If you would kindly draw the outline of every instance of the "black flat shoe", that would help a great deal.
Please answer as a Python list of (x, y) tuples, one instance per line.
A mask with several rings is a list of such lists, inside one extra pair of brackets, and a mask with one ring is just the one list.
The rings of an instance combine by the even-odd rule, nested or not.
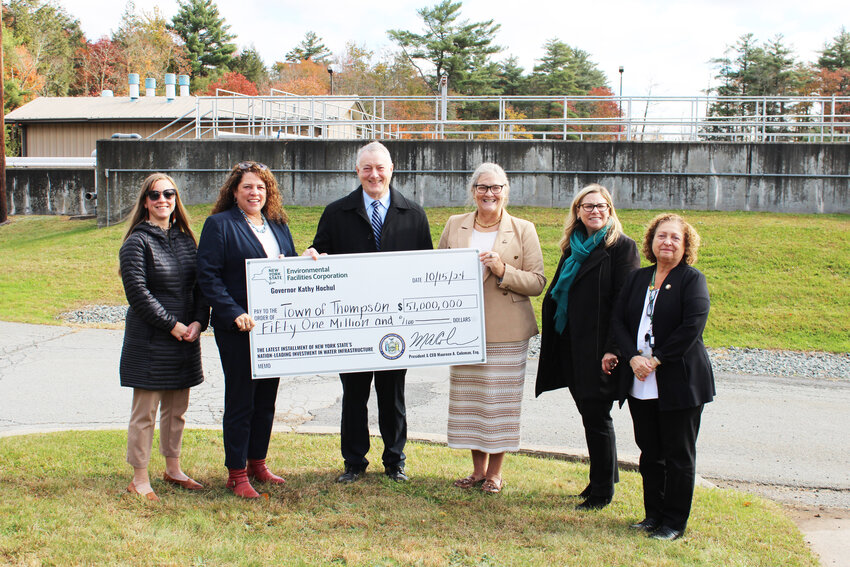
[(603, 497), (592, 495), (590, 495), (581, 503), (576, 506), (576, 510), (596, 510), (604, 508), (611, 502), (612, 498), (610, 497)]
[(630, 529), (639, 530), (647, 532), (651, 532), (655, 530), (659, 527), (660, 523), (657, 519), (647, 518), (637, 523), (631, 524), (629, 527)]
[(344, 471), (336, 480), (337, 483), (352, 483), (356, 481), (365, 473), (365, 469), (363, 469), (346, 466)]
[(403, 468), (397, 466), (395, 467), (385, 467), (385, 475), (392, 480), (396, 482), (407, 482), (409, 479), (405, 472)]
[(670, 527), (662, 525), (649, 534), (648, 538), (664, 541), (672, 541), (680, 538), (684, 535), (684, 530), (676, 530)]

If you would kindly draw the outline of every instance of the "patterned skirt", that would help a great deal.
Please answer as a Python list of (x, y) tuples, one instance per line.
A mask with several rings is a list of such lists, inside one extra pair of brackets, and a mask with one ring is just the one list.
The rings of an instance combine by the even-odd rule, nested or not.
[(499, 343), (486, 343), (487, 364), (451, 366), (450, 371), (450, 394), (447, 439), (451, 448), (478, 450), (490, 454), (518, 450), (520, 441), (520, 421), (528, 344), (528, 340), (515, 342)]

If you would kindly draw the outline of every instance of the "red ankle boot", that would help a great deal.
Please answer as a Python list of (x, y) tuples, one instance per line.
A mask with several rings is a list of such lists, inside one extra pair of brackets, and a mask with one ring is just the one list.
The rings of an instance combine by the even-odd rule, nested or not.
[(261, 483), (284, 484), (286, 481), (282, 478), (272, 473), (267, 467), (265, 463), (265, 459), (248, 459), (247, 464), (247, 476)]
[(229, 469), (229, 476), (226, 484), (226, 488), (231, 489), (235, 495), (245, 498), (259, 498), (260, 494), (253, 488), (249, 480), (245, 468), (241, 469)]

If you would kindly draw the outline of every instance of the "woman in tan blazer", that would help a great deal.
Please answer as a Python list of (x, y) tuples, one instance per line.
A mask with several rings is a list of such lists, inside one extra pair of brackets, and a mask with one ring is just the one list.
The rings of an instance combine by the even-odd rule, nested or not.
[(504, 170), (495, 163), (483, 163), (473, 174), (469, 185), (470, 199), (476, 206), (476, 211), (450, 217), (441, 236), (438, 248), (475, 248), (479, 250), (483, 271), (483, 290), (486, 325), (487, 362), (483, 364), (452, 366), (450, 374), (450, 396), (448, 426), (449, 447), (472, 450), (473, 473), (454, 482), (455, 486), (466, 489), (480, 484), (485, 493), (499, 493), (505, 484), (500, 473), (505, 452), (518, 450), (520, 437), (520, 415), (527, 354), (528, 339), (539, 332), (529, 296), (539, 295), (545, 287), (542, 253), (535, 227), (531, 222), (513, 217), (506, 212), (510, 187)]

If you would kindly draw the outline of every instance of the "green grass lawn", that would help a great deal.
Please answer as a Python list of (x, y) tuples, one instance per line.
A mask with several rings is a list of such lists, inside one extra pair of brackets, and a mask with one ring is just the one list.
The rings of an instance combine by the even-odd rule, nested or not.
[[(707, 345), (838, 352), (850, 352), (850, 215), (800, 215), (761, 213), (686, 211), (682, 214), (696, 227), (704, 240), (697, 267), (706, 274), (713, 304), (705, 335)], [(0, 320), (55, 324), (57, 314), (89, 303), (124, 304), (118, 269), (117, 254), (126, 225), (97, 229), (94, 221), (69, 221), (64, 217), (15, 216), (8, 225), (0, 227), (0, 257), (4, 262), (0, 275)], [(558, 247), (564, 216), (562, 209), (512, 207), (510, 213), (535, 222), (543, 248), (546, 274), (550, 280), (560, 256)], [(299, 253), (311, 243), (322, 207), (288, 207), (296, 247)], [(640, 242), (645, 224), (659, 211), (619, 210), (627, 234)], [(433, 208), (428, 210), (435, 244), (448, 217), (465, 209)], [(201, 205), (189, 208), (198, 233), (211, 206)], [(534, 302), (539, 317), (540, 301), (538, 297)]]
[[(69, 432), (0, 438), (0, 563), (14, 565), (396, 565), (445, 566), (537, 565), (770, 566), (818, 565), (796, 528), (775, 503), (731, 490), (697, 488), (686, 538), (675, 542), (656, 542), (628, 529), (627, 525), (642, 518), (641, 489), (638, 473), (623, 472), (613, 504), (598, 512), (576, 512), (574, 495), (584, 487), (588, 472), (584, 464), (509, 454), (503, 473), (508, 485), (501, 495), (486, 495), (477, 490), (463, 491), (451, 486), (451, 481), (470, 472), (468, 452), (419, 443), (407, 444), (409, 484), (394, 484), (373, 467), (363, 480), (348, 486), (332, 482), (338, 472), (338, 436), (274, 434), (269, 454), (270, 465), (288, 479), (286, 486), (269, 488), (268, 500), (242, 501), (224, 489), (225, 473), (220, 431), (189, 430), (184, 441), (184, 469), (208, 488), (194, 494), (154, 480), (153, 487), (163, 501), (154, 505), (124, 492), (132, 473), (125, 461), (125, 431)], [(151, 478), (160, 478), (164, 467), (155, 446)], [(374, 447), (380, 455), (380, 439), (375, 439)]]

